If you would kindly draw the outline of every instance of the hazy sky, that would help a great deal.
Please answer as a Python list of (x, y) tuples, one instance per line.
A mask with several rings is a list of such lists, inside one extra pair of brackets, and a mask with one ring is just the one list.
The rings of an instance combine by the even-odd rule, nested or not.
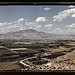
[(41, 31), (49, 33), (58, 34), (75, 34), (75, 6), (69, 5), (55, 5), (57, 6), (51, 5), (47, 5), (49, 6), (45, 5), (31, 6), (26, 6), (21, 5), (17, 6), (0, 6), (0, 34), (6, 33), (11, 31), (11, 32), (20, 30), (33, 29), (38, 30), (36, 31)]

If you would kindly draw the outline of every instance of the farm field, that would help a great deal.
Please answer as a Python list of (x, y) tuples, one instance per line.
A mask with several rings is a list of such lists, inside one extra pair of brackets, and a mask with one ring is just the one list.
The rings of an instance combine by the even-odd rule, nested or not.
[[(75, 70), (74, 66), (75, 66), (75, 42), (71, 42), (71, 41), (67, 43), (68, 42), (63, 41), (66, 43), (61, 42), (59, 43), (52, 41), (54, 42), (53, 44), (51, 40), (51, 44), (50, 42), (41, 43), (43, 42), (34, 43), (36, 42), (32, 43), (27, 42), (29, 43), (27, 43), (23, 42), (25, 43), (21, 42), (14, 42), (11, 44), (7, 45), (7, 44), (0, 46), (0, 64), (1, 68), (0, 66), (0, 71), (6, 70), (6, 71), (10, 70), (10, 71), (14, 70), (19, 71), (35, 71), (33, 70), (39, 71), (43, 71), (58, 70)], [(37, 60), (35, 59), (36, 60), (32, 59), (33, 60), (29, 59), (32, 61), (27, 60), (25, 61), (29, 61), (32, 66), (31, 67), (27, 67), (24, 65), (20, 63), (20, 61), (28, 58), (32, 58), (33, 57), (37, 57)], [(48, 63), (45, 62), (47, 61)]]

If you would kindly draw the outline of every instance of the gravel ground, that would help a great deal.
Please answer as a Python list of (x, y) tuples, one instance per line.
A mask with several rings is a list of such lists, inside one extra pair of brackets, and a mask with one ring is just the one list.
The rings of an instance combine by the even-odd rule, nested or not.
[(18, 62), (16, 61), (13, 61), (9, 62), (0, 62), (0, 71), (8, 70), (19, 69), (20, 69), (20, 66), (16, 64)]

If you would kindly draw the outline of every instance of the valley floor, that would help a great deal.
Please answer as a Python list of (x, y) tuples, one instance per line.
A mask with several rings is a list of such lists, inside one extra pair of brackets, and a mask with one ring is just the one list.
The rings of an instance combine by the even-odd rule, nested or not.
[[(17, 44), (12, 44), (8, 46), (9, 45), (5, 46), (0, 46), (0, 71), (58, 71), (56, 70), (60, 71), (59, 70), (63, 71), (70, 70), (75, 70), (75, 42), (74, 42), (65, 43), (67, 42), (63, 43), (64, 42), (56, 43), (41, 43), (43, 44), (39, 43), (25, 44), (25, 41), (23, 45), (23, 42), (22, 44), (18, 44), (16, 43)], [(20, 63), (20, 61), (28, 58), (35, 57), (35, 56), (39, 59), (45, 59), (49, 62), (48, 63), (40, 64), (42, 65), (38, 64), (40, 65), (34, 64), (32, 64), (31, 67), (28, 67)], [(31, 62), (36, 63), (36, 62), (41, 63), (41, 62), (37, 60), (38, 61), (32, 60), (31, 61)]]

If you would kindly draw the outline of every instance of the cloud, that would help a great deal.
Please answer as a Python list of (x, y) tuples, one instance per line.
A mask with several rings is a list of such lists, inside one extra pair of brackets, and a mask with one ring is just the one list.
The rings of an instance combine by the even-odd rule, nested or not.
[(48, 32), (55, 34), (65, 34), (66, 35), (72, 33), (70, 34), (74, 34), (74, 29), (66, 28), (56, 28), (51, 30)]
[(15, 21), (9, 22), (0, 23), (0, 33), (3, 34), (8, 32), (12, 32), (22, 30), (28, 29), (31, 28), (29, 29), (41, 30), (39, 29), (43, 26), (39, 24), (41, 23), (35, 21), (29, 22), (30, 21), (25, 21), (25, 19), (23, 18), (21, 18)]
[(43, 27), (50, 27), (54, 24), (48, 24)]
[(10, 21), (9, 23), (7, 22), (3, 23), (0, 23), (0, 27), (12, 24)]
[(43, 9), (47, 11), (49, 10), (52, 9), (47, 7)]
[(61, 29), (60, 28), (56, 28), (57, 31)]
[(19, 30), (25, 30), (27, 28), (25, 27), (20, 27)]
[(41, 27), (41, 25), (37, 25), (33, 26), (33, 29), (37, 30), (41, 30), (42, 25)]
[(25, 24), (28, 30), (29, 29), (33, 29), (37, 30), (41, 28), (42, 27), (39, 22), (36, 22), (36, 20), (31, 22), (26, 22)]
[(31, 29), (33, 29), (33, 27), (28, 28)]
[(75, 28), (75, 23), (70, 24), (72, 25), (67, 25), (64, 27), (71, 28)]
[(65, 32), (65, 30), (58, 28), (54, 28), (48, 29), (47, 27), (47, 31), (48, 33), (59, 34), (63, 34), (61, 33)]
[(71, 8), (75, 7), (74, 5), (70, 5), (69, 7)]
[(72, 30), (75, 31), (75, 29)]
[(75, 14), (74, 14), (70, 17), (75, 17)]
[(36, 25), (38, 23), (34, 22), (27, 22), (24, 24), (29, 25)]
[(0, 23), (0, 27), (6, 25), (6, 23)]
[(43, 22), (47, 21), (45, 17), (38, 17), (35, 22)]
[(44, 21), (42, 16), (40, 20), (40, 17), (39, 17), (34, 21), (30, 22), (26, 22), (25, 24), (28, 30), (29, 29), (33, 29), (37, 30), (41, 28), (43, 26), (39, 24), (41, 23), (40, 22), (46, 21), (44, 17)]
[(40, 28), (43, 26), (39, 25), (37, 26)]
[(72, 9), (69, 9), (59, 12), (58, 15), (53, 16), (53, 20), (54, 19), (53, 21), (62, 21), (64, 19), (68, 17), (74, 17), (75, 15), (72, 14), (75, 14), (75, 8)]
[(27, 28), (30, 29), (41, 30), (39, 29), (43, 26), (39, 25), (34, 25), (32, 26)]
[(25, 18), (21, 18), (15, 21), (9, 22), (0, 23), (0, 33), (6, 33), (11, 31), (14, 32), (12, 31), (24, 30), (26, 27), (21, 23), (25, 22), (24, 19)]
[(24, 20), (24, 18), (22, 18), (17, 21), (19, 22), (23, 22)]

